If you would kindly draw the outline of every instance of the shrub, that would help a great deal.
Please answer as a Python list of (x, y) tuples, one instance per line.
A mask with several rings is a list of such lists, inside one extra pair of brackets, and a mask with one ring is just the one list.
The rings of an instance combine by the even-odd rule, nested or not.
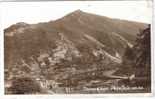
[(14, 78), (12, 82), (12, 87), (10, 88), (13, 94), (29, 94), (39, 92), (41, 91), (41, 88), (39, 84), (34, 80), (30, 78), (26, 77), (22, 78)]

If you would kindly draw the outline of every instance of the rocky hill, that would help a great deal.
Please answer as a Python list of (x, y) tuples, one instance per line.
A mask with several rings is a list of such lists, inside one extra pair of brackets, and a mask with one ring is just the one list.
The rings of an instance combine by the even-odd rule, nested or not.
[[(79, 10), (77, 10), (57, 20), (44, 23), (33, 24), (29, 24), (21, 22), (16, 24), (12, 25), (4, 30), (4, 35), (5, 65), (5, 76), (6, 82), (8, 82), (15, 77), (29, 76), (40, 82), (44, 90), (48, 90), (51, 88), (48, 86), (54, 86), (59, 85), (64, 87), (79, 86), (85, 86), (89, 82), (93, 80), (105, 80), (107, 79), (103, 73), (109, 71), (114, 71), (118, 70), (120, 63), (121, 65), (123, 55), (126, 47), (132, 47), (135, 41), (136, 36), (139, 32), (139, 29), (143, 29), (146, 28), (147, 24), (117, 19), (113, 19), (106, 17), (84, 12)], [(46, 85), (42, 84), (46, 82)]]

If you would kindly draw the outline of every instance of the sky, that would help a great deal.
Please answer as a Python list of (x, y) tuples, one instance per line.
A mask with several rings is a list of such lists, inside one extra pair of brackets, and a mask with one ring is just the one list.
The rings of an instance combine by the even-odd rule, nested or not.
[(151, 2), (143, 1), (59, 1), (55, 2), (6, 2), (2, 2), (0, 5), (0, 9), (1, 15), (0, 19), (2, 23), (2, 27), (5, 28), (9, 27), (9, 26), (18, 22), (24, 22), (32, 24), (34, 23), (43, 22), (47, 22), (49, 21), (58, 19), (66, 15), (67, 14), (79, 9), (85, 12), (87, 12), (105, 16), (112, 18), (115, 18), (128, 20), (142, 22), (147, 23), (151, 23), (152, 15), (152, 7)]

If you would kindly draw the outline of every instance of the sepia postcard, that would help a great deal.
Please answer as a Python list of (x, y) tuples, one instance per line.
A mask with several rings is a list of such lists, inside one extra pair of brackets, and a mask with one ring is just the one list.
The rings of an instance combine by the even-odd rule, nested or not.
[(1, 66), (3, 73), (1, 73), (4, 92), (4, 95), (52, 95), (59, 94), (64, 95), (68, 94), (71, 95), (75, 94), (78, 95), (85, 94), (89, 95), (98, 94), (96, 95), (105, 94), (112, 94), (110, 95), (119, 94), (121, 97), (121, 94), (151, 94), (153, 90), (152, 82), (153, 72), (151, 52), (152, 54), (152, 41), (152, 19), (153, 1), (149, 0), (143, 0), (133, 1), (129, 0), (121, 1), (110, 1), (61, 1), (53, 2), (55, 1), (47, 2), (0, 2), (1, 12), (1, 23), (3, 40), (1, 44), (3, 43), (3, 54), (4, 58), (3, 62), (5, 66)]

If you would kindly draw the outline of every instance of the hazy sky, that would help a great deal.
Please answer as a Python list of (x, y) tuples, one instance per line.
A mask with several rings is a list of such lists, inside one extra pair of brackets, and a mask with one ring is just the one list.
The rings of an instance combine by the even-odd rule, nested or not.
[(62, 1), (60, 2), (13, 2), (7, 3), (3, 2), (0, 6), (2, 8), (0, 9), (2, 13), (1, 14), (2, 27), (5, 28), (9, 26), (18, 22), (36, 23), (39, 22), (46, 22), (51, 20), (55, 20), (62, 17), (67, 14), (76, 10), (79, 9), (85, 12), (88, 12), (100, 15), (107, 16), (112, 18), (116, 18), (128, 20), (137, 21), (142, 22), (151, 23), (152, 12), (151, 7), (151, 2), (141, 1), (74, 1)]

